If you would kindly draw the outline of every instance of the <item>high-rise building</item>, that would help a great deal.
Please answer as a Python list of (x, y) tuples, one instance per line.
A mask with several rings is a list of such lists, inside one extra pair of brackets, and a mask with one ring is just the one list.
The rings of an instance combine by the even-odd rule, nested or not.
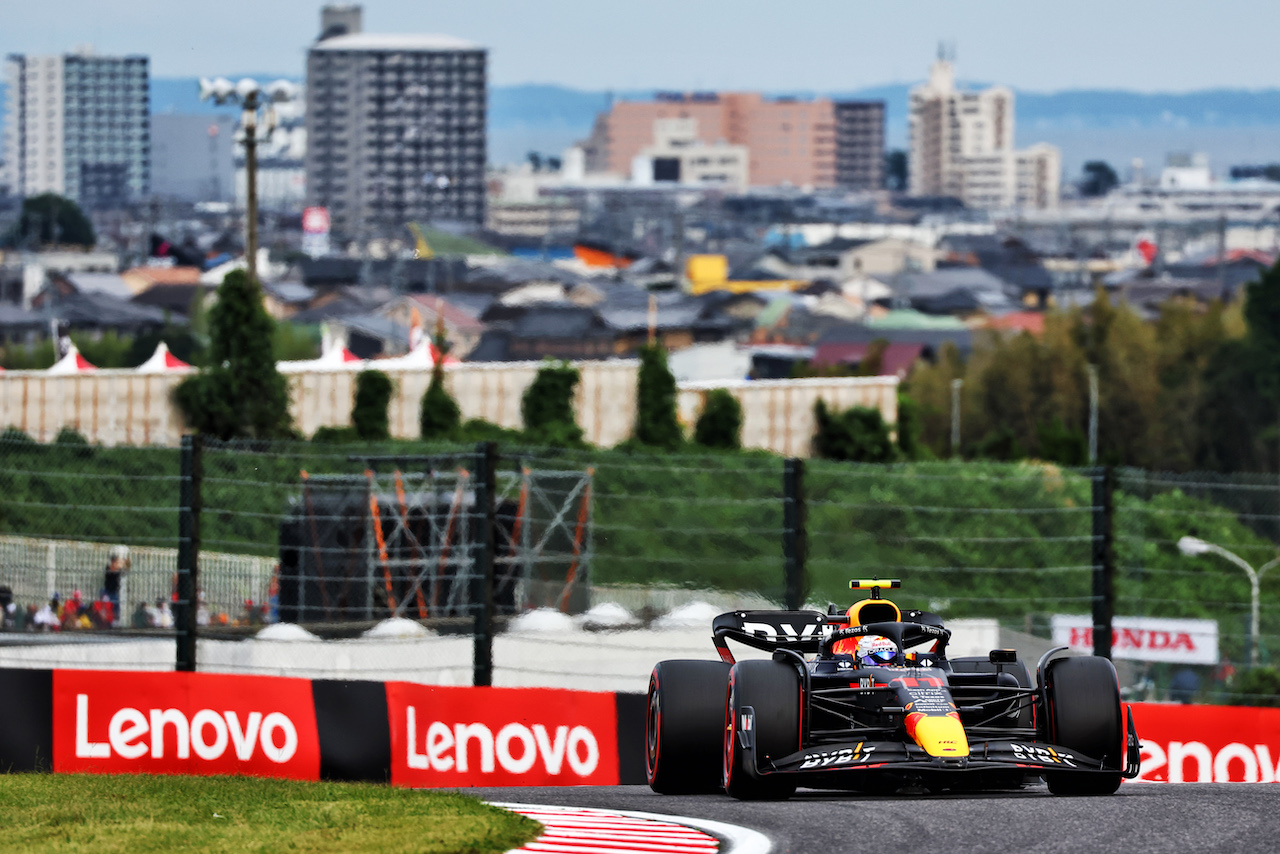
[(957, 89), (953, 62), (941, 57), (932, 64), (928, 81), (911, 89), (909, 105), (909, 192), (916, 196), (953, 196), (973, 208), (988, 209), (1016, 206), (1054, 207), (1058, 204), (1060, 159), (1057, 149), (1044, 143), (1022, 152), (1014, 148), (1014, 93), (1006, 87), (996, 86), (977, 92)]
[(437, 35), (387, 35), (362, 33), (360, 6), (326, 6), (322, 12), (321, 36), (308, 53), (306, 91), (307, 140), (305, 161), (307, 204), (328, 207), (336, 239), (362, 240), (378, 236), (404, 236), (406, 222), (438, 220), (484, 223), (485, 211), (487, 56), (486, 49), (456, 38)]
[(836, 143), (836, 184), (845, 189), (866, 191), (880, 189), (884, 183), (885, 102), (881, 101), (835, 101), (834, 108)]
[(65, 196), (90, 209), (117, 208), (149, 194), (151, 160), (148, 57), (142, 56), (108, 57), (95, 55), (86, 47), (75, 53), (56, 56), (9, 55), (6, 64), (8, 114), (5, 130), (5, 165), (9, 185), (14, 193), (27, 196), (50, 192)]
[(583, 145), (588, 171), (627, 176), (637, 155), (657, 144), (663, 121), (690, 120), (696, 123), (697, 141), (705, 145), (745, 146), (749, 153), (748, 174), (752, 186), (775, 186), (787, 184), (797, 187), (867, 189), (879, 188), (883, 154), (883, 102), (835, 102), (825, 98), (806, 100), (787, 98), (768, 100), (758, 93), (661, 93), (651, 101), (621, 101), (598, 118), (591, 136)]

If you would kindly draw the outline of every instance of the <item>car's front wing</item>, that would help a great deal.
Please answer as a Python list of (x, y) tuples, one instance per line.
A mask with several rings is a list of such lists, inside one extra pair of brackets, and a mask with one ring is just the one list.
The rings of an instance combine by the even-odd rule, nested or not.
[(752, 710), (748, 707), (744, 716), (746, 725), (737, 730), (738, 746), (750, 756), (749, 765), (761, 777), (777, 774), (822, 775), (855, 775), (860, 772), (889, 771), (936, 775), (975, 774), (1004, 771), (1034, 775), (1046, 772), (1079, 772), (1120, 773), (1127, 778), (1137, 777), (1141, 752), (1131, 712), (1127, 716), (1127, 732), (1124, 757), (1090, 757), (1068, 748), (1039, 741), (990, 739), (970, 742), (968, 757), (934, 757), (916, 744), (899, 741), (852, 740), (814, 745), (781, 758), (756, 756)]

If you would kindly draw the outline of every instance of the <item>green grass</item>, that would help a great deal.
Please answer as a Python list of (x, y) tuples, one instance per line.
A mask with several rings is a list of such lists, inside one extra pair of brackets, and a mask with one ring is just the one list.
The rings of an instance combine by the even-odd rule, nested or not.
[(369, 784), (313, 783), (241, 777), (215, 777), (0, 774), (0, 851), (172, 852), (182, 850), (253, 852), (307, 851), (320, 852), (425, 852), (432, 854), (477, 854), (506, 851), (535, 839), (541, 828), (534, 822), (455, 792), (413, 791)]

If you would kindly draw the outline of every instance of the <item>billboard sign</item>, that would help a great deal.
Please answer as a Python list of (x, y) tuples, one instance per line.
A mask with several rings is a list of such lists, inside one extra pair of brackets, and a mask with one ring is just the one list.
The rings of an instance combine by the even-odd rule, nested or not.
[(302, 248), (304, 253), (312, 257), (321, 257), (328, 254), (330, 250), (330, 217), (328, 209), (322, 206), (312, 206), (304, 209), (302, 216), (302, 227), (303, 233)]
[[(1219, 663), (1218, 624), (1213, 620), (1139, 617), (1116, 617), (1113, 621), (1112, 658), (1193, 665), (1213, 665)], [(1089, 654), (1093, 652), (1093, 636), (1092, 617), (1085, 615), (1055, 615), (1051, 617), (1053, 643)]]

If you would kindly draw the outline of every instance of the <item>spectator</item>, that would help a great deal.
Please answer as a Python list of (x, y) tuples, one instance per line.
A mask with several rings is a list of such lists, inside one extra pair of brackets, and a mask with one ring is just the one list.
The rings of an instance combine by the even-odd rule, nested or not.
[(28, 632), (33, 632), (39, 628), (34, 620), (39, 611), (34, 603), (27, 606), (24, 629)]
[(18, 629), (18, 606), (14, 603), (11, 588), (7, 586), (0, 586), (0, 630), (11, 631)]
[(162, 597), (158, 597), (155, 602), (154, 617), (154, 625), (158, 628), (174, 628), (174, 618), (168, 601)]
[(75, 629), (80, 627), (79, 619), (82, 601), (82, 594), (78, 589), (73, 591), (71, 599), (64, 603), (61, 612), (61, 625), (64, 630), (71, 629)]
[(154, 627), (154, 623), (151, 615), (151, 609), (148, 608), (145, 602), (140, 600), (137, 605), (131, 617), (131, 627), (135, 629), (142, 629)]
[(113, 607), (112, 615), (118, 615), (120, 611), (120, 593), (123, 576), (128, 572), (131, 566), (129, 548), (124, 545), (118, 545), (111, 548), (109, 555), (109, 562), (104, 573), (103, 592), (109, 599)]
[(33, 616), (32, 621), (36, 631), (56, 631), (60, 629), (59, 606), (59, 599), (55, 596)]
[(1193, 703), (1200, 688), (1200, 677), (1196, 672), (1184, 666), (1174, 673), (1170, 683), (1169, 692), (1170, 702), (1186, 704)]
[(93, 604), (90, 617), (93, 628), (108, 629), (115, 624), (115, 608), (110, 598), (105, 593)]

